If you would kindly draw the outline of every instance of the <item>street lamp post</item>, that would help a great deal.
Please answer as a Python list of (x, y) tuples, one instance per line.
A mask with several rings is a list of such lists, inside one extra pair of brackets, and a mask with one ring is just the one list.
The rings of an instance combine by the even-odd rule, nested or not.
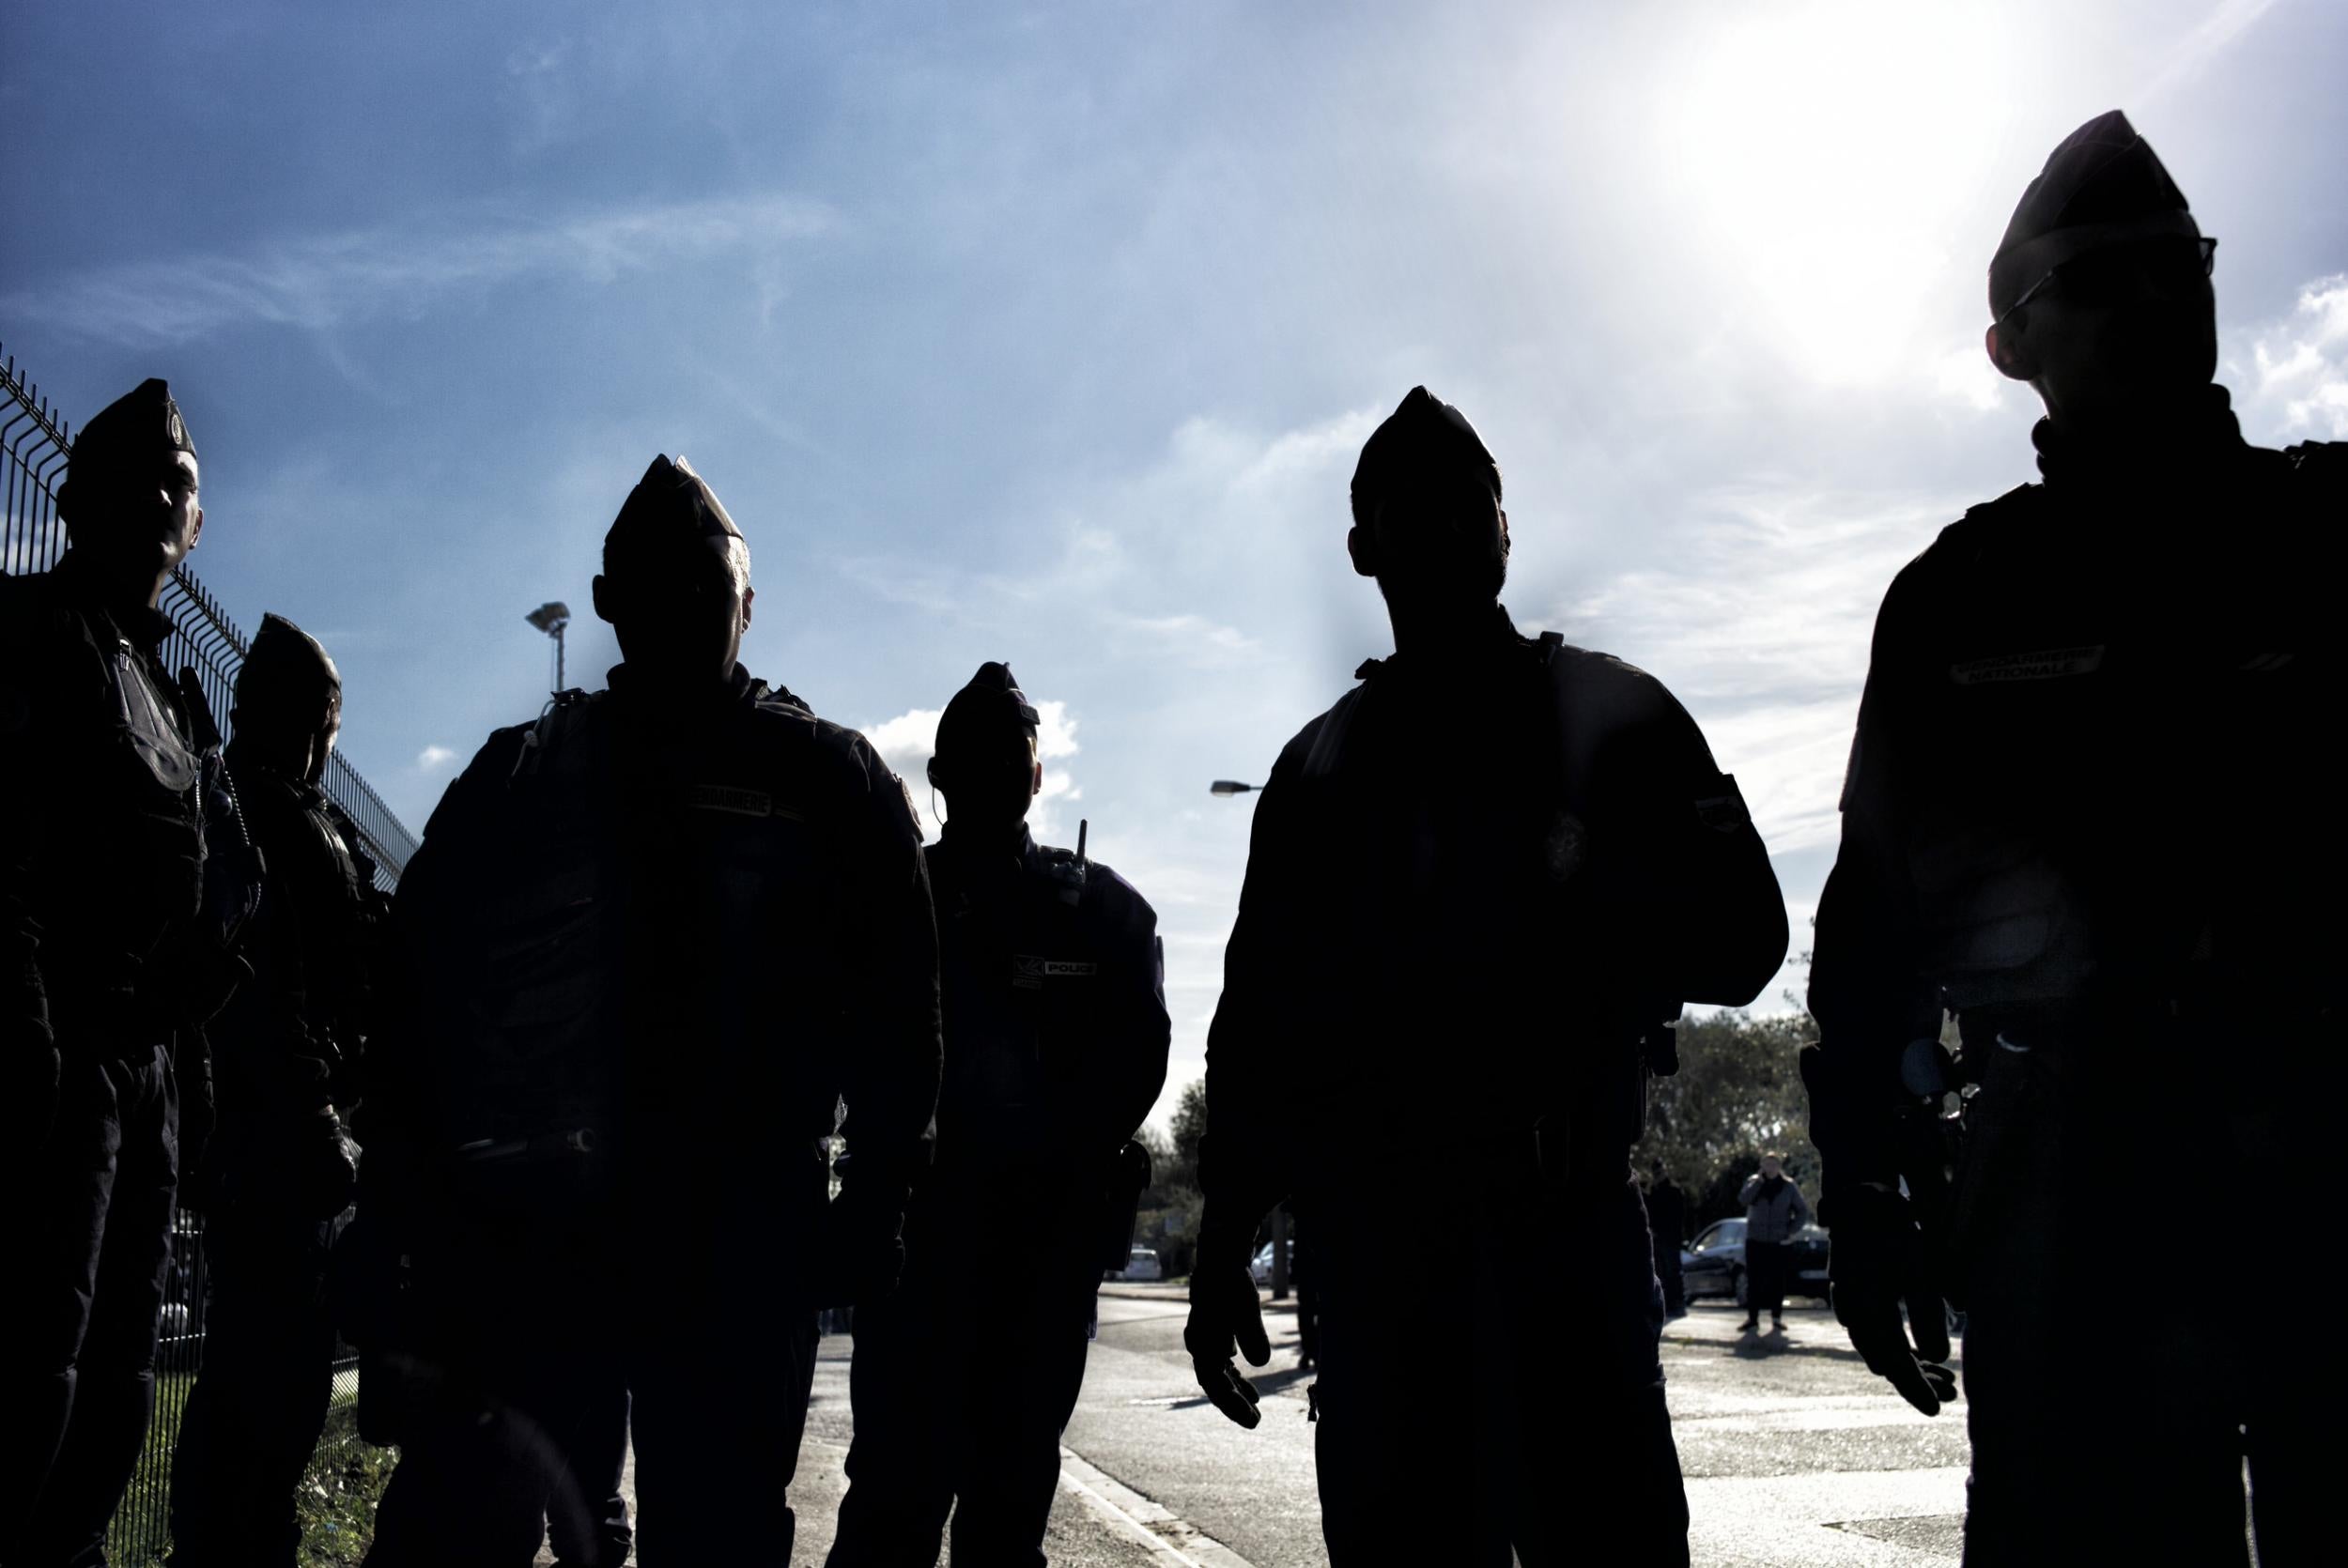
[(526, 614), (525, 619), (531, 625), (554, 638), (556, 653), (556, 668), (554, 690), (558, 692), (564, 689), (564, 635), (570, 617), (570, 612), (566, 605), (558, 601), (551, 601)]
[[(1273, 1210), (1272, 1221), (1271, 1290), (1274, 1300), (1284, 1300), (1290, 1297), (1290, 1229), (1288, 1206), (1284, 1203)], [(1228, 798), (1259, 791), (1261, 786), (1231, 779), (1218, 779), (1210, 784), (1211, 793), (1218, 797)]]

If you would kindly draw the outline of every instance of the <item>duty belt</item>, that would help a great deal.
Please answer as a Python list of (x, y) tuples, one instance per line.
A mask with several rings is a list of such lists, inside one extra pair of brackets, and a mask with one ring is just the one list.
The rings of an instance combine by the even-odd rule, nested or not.
[(1489, 1165), (1503, 1180), (1528, 1182), (1553, 1189), (1595, 1187), (1630, 1179), (1629, 1145), (1597, 1136), (1578, 1136), (1571, 1117), (1563, 1112), (1540, 1116), (1532, 1127), (1499, 1134), (1489, 1153)]

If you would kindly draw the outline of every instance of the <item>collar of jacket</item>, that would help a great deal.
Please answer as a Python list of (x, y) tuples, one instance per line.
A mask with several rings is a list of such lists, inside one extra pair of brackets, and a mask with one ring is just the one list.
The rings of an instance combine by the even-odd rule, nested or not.
[(153, 654), (177, 627), (174, 622), (158, 608), (142, 605), (127, 614), (104, 604), (85, 562), (70, 548), (52, 569), (53, 578), (61, 586), (67, 599), (75, 608), (97, 616), (116, 628), (120, 636), (146, 653)]
[(1012, 885), (1031, 868), (1040, 853), (1029, 825), (1022, 819), (1015, 838), (981, 839), (965, 827), (958, 834), (950, 818), (942, 825), (937, 852), (945, 860), (950, 876), (963, 888), (990, 893)]
[(2214, 384), (2204, 389), (2172, 420), (2137, 425), (2116, 437), (2092, 440), (2057, 427), (2050, 418), (2041, 418), (2031, 431), (2040, 470), (2050, 489), (2064, 493), (2098, 492), (2111, 494), (2168, 493), (2221, 468), (2247, 450), (2226, 387)]
[(624, 664), (610, 668), (607, 674), (607, 684), (613, 699), (633, 714), (653, 718), (657, 722), (686, 723), (736, 707), (754, 705), (764, 684), (755, 682), (739, 661), (723, 682), (678, 689), (657, 687)]
[(1467, 635), (1433, 650), (1408, 656), (1400, 653), (1363, 661), (1354, 673), (1357, 680), (1369, 681), (1381, 675), (1441, 681), (1454, 670), (1484, 665), (1533, 645), (1518, 632), (1505, 606), (1495, 602), (1487, 612), (1472, 621)]

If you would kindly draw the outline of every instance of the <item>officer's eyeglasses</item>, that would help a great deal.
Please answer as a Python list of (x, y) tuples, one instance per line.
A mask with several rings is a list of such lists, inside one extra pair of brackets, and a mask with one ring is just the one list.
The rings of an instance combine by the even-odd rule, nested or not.
[(1999, 327), (2049, 286), (2059, 283), (2064, 295), (2075, 302), (2091, 308), (2119, 303), (2136, 296), (2148, 282), (2172, 288), (2214, 275), (2214, 260), (2218, 242), (2215, 237), (2202, 237), (2191, 241), (2165, 238), (2099, 249), (2053, 267), (2034, 283), (1996, 320)]

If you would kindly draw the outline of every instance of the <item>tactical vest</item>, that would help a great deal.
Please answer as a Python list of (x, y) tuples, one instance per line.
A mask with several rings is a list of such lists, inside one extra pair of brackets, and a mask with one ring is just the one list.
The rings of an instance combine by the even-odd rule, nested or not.
[[(1952, 566), (1935, 585), (1936, 633), (1915, 675), (1939, 705), (1925, 720), (1947, 756), (1933, 762), (1934, 776), (1901, 784), (1902, 851), (1917, 913), (1917, 966), (1955, 1010), (2083, 1002), (2101, 992), (2173, 994), (2214, 955), (2285, 971), (2307, 965), (2272, 961), (2310, 925), (2239, 884), (2288, 869), (2289, 845), (2230, 850), (2216, 838), (2274, 813), (2294, 816), (2277, 792), (2282, 778), (2230, 801), (2180, 786), (2168, 748), (2218, 775), (2262, 776), (2262, 761), (2202, 730), (2188, 697), (2236, 721), (2259, 704), (2282, 700), (2265, 762), (2293, 751), (2280, 731), (2321, 719), (2329, 700), (2318, 690), (2292, 699), (2330, 655), (2301, 641), (2325, 634), (2308, 617), (2275, 613), (2299, 584), (2264, 583), (2246, 623), (2257, 631), (2242, 647), (2224, 646), (2216, 618), (2157, 627), (2108, 607), (2074, 633), (1996, 630), (2017, 595), (2011, 576), (2029, 567), (2000, 555), (2060, 528), (2056, 495), (2034, 484), (1971, 509), (1943, 538)], [(2348, 445), (2317, 443), (2251, 459), (2242, 471), (2256, 486), (2237, 503), (2294, 520), (2317, 545), (2348, 519)], [(2067, 742), (2073, 766), (2032, 746), (2035, 734)], [(2110, 882), (2113, 865), (2143, 868), (2142, 887)], [(2108, 622), (2127, 625), (2134, 640), (2112, 641)], [(2219, 884), (2194, 885), (2215, 869)]]
[(605, 992), (623, 958), (622, 903), (610, 788), (608, 731), (597, 699), (575, 690), (560, 694), (523, 739), (507, 777), (491, 782), (455, 848), (462, 863), (437, 867), (427, 908), (404, 913), (420, 927), (423, 1005), (419, 1046), (427, 1052), (433, 1156), (454, 1207), (523, 1213), (556, 1200), (585, 1207), (610, 1199), (623, 1087), (623, 1041)]
[[(742, 776), (677, 783), (655, 798), (622, 765), (610, 694), (562, 693), (521, 742), (506, 778), (492, 782), (459, 841), (466, 865), (440, 868), (425, 932), (426, 1012), (440, 1159), (457, 1199), (544, 1214), (550, 1204), (597, 1207), (614, 1201), (620, 1182), (660, 1181), (688, 1148), (672, 1145), (688, 1120), (703, 1150), (718, 1146), (705, 1129), (744, 1099), (758, 1106), (770, 1164), (813, 1151), (830, 1127), (835, 1098), (818, 1065), (839, 1044), (837, 1021), (821, 1003), (791, 1003), (766, 982), (786, 961), (818, 976), (837, 973), (825, 929), (839, 915), (822, 804), (776, 794), (782, 751), (750, 747)], [(689, 953), (694, 972), (732, 982), (703, 987), (655, 947), (705, 934), (717, 947)], [(804, 711), (765, 697), (749, 734), (773, 737)], [(786, 1059), (744, 1054), (786, 1027), (792, 1034)], [(699, 922), (693, 934), (668, 929), (679, 917)]]

